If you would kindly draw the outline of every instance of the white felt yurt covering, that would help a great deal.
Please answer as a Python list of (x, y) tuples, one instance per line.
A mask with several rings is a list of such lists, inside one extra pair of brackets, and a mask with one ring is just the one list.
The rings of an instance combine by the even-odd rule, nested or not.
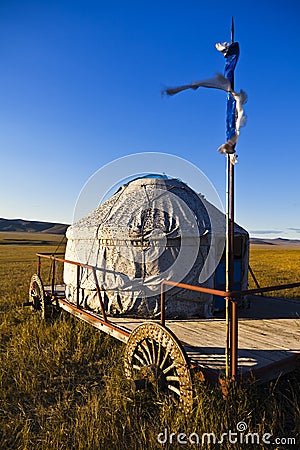
[[(214, 271), (223, 252), (225, 231), (225, 215), (181, 181), (164, 177), (149, 177), (136, 179), (123, 186), (103, 204), (67, 229), (66, 259), (91, 265), (96, 268), (97, 279), (105, 309), (108, 315), (124, 315), (138, 317), (156, 317), (160, 311), (160, 285), (163, 280), (169, 280), (207, 287), (214, 287)], [(172, 288), (167, 292), (166, 311), (167, 317), (210, 317), (212, 312), (213, 295)], [(96, 312), (100, 311), (100, 304), (92, 271), (82, 268), (80, 273), (79, 296), (81, 306)], [(66, 297), (71, 303), (76, 303), (77, 295), (77, 266), (65, 264), (64, 271), (64, 282), (66, 286)], [(247, 288), (248, 246), (248, 233), (235, 223), (235, 235), (242, 236), (244, 260), (242, 288)]]

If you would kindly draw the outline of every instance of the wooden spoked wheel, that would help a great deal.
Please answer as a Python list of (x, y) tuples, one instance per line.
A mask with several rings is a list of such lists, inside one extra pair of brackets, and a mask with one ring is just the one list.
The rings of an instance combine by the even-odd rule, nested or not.
[(47, 315), (46, 304), (46, 297), (42, 281), (40, 277), (36, 274), (34, 274), (31, 279), (30, 283), (29, 292), (29, 305), (32, 306), (35, 311), (39, 311), (40, 312), (43, 319), (45, 319)]
[(179, 408), (186, 413), (191, 412), (193, 402), (192, 381), (187, 356), (182, 346), (174, 334), (169, 330), (157, 323), (153, 322), (148, 322), (140, 325), (130, 334), (125, 351), (125, 376), (134, 380), (138, 383), (141, 380), (146, 380), (152, 383), (161, 391), (166, 393), (179, 402)]

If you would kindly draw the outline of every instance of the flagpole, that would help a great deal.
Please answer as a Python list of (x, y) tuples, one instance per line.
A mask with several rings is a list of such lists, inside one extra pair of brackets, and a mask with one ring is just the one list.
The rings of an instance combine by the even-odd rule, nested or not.
[[(230, 177), (229, 175), (230, 171), (230, 160), (229, 155), (227, 155), (226, 164), (227, 165), (226, 170), (226, 291), (230, 291), (230, 287), (229, 280), (230, 282), (229, 267), (230, 245), (229, 220), (229, 207), (230, 209), (229, 200), (229, 187), (230, 181), (229, 183)], [(226, 297), (226, 329), (225, 334), (226, 332), (225, 340), (226, 338), (225, 353), (225, 374), (227, 380), (230, 374), (230, 327), (230, 301), (229, 297)]]
[[(226, 186), (226, 268), (226, 291), (230, 291), (234, 290), (234, 165), (231, 161), (230, 155), (227, 153)], [(237, 340), (236, 327), (234, 323), (236, 320), (236, 306), (230, 297), (226, 297), (226, 335), (225, 358), (225, 374), (227, 378), (236, 376), (236, 344)], [(232, 16), (231, 31), (231, 43), (234, 43), (234, 19)], [(233, 73), (231, 84), (232, 90), (234, 90), (234, 75)]]
[[(234, 291), (234, 242), (235, 238), (234, 233), (235, 199), (234, 192), (234, 165), (231, 160), (229, 155), (227, 155), (228, 177), (228, 238), (227, 236), (228, 244), (228, 259), (228, 291)], [(229, 298), (228, 300), (230, 324), (231, 325), (230, 334), (230, 366), (231, 378), (235, 380), (237, 373), (237, 359), (238, 337), (237, 307), (236, 299)], [(231, 43), (234, 43), (234, 19), (232, 16), (231, 33)], [(233, 73), (232, 82), (232, 88), (234, 91), (234, 75)]]

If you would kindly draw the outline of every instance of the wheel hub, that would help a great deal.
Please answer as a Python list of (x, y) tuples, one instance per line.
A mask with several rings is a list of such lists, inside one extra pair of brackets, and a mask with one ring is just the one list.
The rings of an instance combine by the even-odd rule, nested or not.
[(167, 390), (167, 381), (165, 376), (162, 370), (159, 366), (152, 364), (141, 368), (140, 373), (142, 378), (146, 378), (145, 379), (160, 390), (165, 391)]

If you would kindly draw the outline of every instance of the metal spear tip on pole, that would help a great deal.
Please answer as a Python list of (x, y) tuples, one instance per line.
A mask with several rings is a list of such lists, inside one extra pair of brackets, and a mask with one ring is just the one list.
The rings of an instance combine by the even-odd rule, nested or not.
[(231, 43), (235, 42), (234, 41), (234, 16), (232, 16), (231, 25)]

